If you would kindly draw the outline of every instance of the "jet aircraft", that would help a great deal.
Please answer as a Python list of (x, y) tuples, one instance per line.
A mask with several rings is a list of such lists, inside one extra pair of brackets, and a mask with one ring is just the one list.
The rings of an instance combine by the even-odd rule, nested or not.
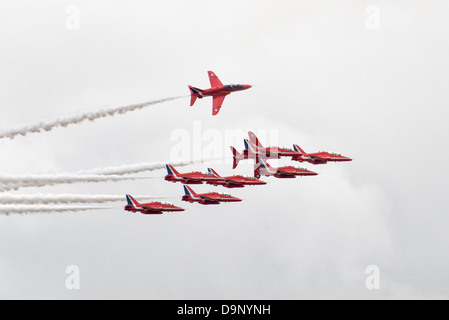
[(139, 212), (143, 214), (149, 215), (158, 214), (162, 214), (165, 212), (178, 212), (185, 211), (185, 209), (178, 207), (174, 206), (173, 204), (157, 202), (154, 202), (142, 204), (138, 203), (131, 195), (126, 195), (127, 205), (124, 207), (125, 211), (129, 211), (134, 213)]
[(249, 140), (245, 139), (244, 140), (245, 149), (240, 153), (233, 147), (232, 146), (230, 147), (233, 154), (233, 169), (234, 169), (238, 166), (239, 162), (243, 160), (254, 159), (256, 163), (261, 159), (278, 159), (281, 157), (276, 153), (272, 153), (260, 151), (252, 144), (251, 144)]
[(220, 110), (224, 100), (226, 96), (233, 92), (245, 90), (249, 89), (253, 86), (249, 85), (235, 84), (227, 85), (223, 85), (221, 81), (213, 71), (208, 71), (209, 80), (212, 88), (203, 90), (189, 85), (189, 89), (191, 94), (191, 101), (190, 106), (193, 106), (198, 97), (200, 100), (201, 98), (211, 96), (213, 97), (213, 102), (212, 115), (214, 116), (218, 114)]
[(271, 167), (264, 159), (260, 159), (260, 161), (255, 165), (254, 176), (255, 178), (259, 179), (262, 175), (267, 176), (273, 176), (277, 178), (296, 178), (296, 176), (311, 176), (318, 175), (317, 173), (303, 168), (298, 168), (290, 166), (275, 168)]
[(295, 151), (287, 148), (276, 147), (278, 146), (270, 147), (263, 147), (256, 135), (252, 132), (250, 131), (249, 133), (248, 131), (250, 146), (251, 147), (256, 150), (259, 154), (266, 154), (268, 158), (271, 154), (273, 156), (270, 158), (275, 158), (277, 155), (277, 158), (284, 157), (293, 157), (298, 155), (299, 154)]
[(216, 192), (200, 194), (195, 193), (189, 186), (184, 186), (185, 195), (182, 197), (182, 201), (191, 202), (189, 203), (197, 202), (204, 205), (215, 205), (219, 204), (223, 202), (238, 202), (242, 201), (241, 199), (234, 197), (230, 195), (218, 193)]
[(315, 165), (318, 164), (325, 164), (328, 162), (343, 162), (352, 161), (352, 159), (348, 157), (343, 156), (340, 154), (325, 152), (310, 153), (310, 154), (307, 153), (297, 145), (293, 145), (293, 150), (299, 154), (293, 157), (292, 156), (292, 160), (302, 162), (308, 162)]
[(167, 164), (166, 166), (168, 174), (164, 177), (166, 181), (176, 182), (180, 182), (184, 184), (202, 184), (205, 182), (224, 182), (225, 180), (224, 178), (216, 177), (204, 173), (198, 172), (184, 173), (180, 173), (172, 166)]
[[(266, 185), (266, 182), (254, 178), (246, 177), (240, 175), (236, 175), (234, 176), (222, 177), (226, 181), (214, 182), (207, 182), (216, 186), (219, 185), (228, 188), (242, 188), (246, 186), (259, 185)], [(209, 174), (214, 176), (217, 177), (221, 177), (216, 171), (211, 168), (208, 168), (208, 170)]]

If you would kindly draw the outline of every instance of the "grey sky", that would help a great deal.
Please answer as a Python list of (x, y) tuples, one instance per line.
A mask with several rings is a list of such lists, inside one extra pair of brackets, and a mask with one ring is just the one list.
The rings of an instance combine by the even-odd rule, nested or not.
[[(188, 94), (187, 85), (208, 87), (207, 70), (214, 70), (224, 83), (253, 83), (253, 89), (227, 97), (219, 116), (211, 118), (211, 100), (205, 99), (189, 108), (189, 97), (128, 114), (11, 140), (0, 140), (0, 172), (6, 174), (48, 174), (169, 159), (176, 142), (169, 139), (174, 131), (182, 129), (192, 134), (199, 122), (203, 132), (212, 129), (222, 133), (250, 129), (260, 132), (275, 131), (280, 145), (300, 144), (306, 151), (336, 151), (354, 158), (354, 162), (321, 166), (303, 165), (321, 175), (289, 181), (267, 179), (269, 185), (230, 191), (245, 202), (211, 207), (181, 203), (182, 186), (156, 179), (92, 184), (83, 184), (19, 190), (17, 194), (29, 193), (154, 194), (171, 197), (171, 201), (188, 209), (185, 213), (152, 217), (125, 214), (121, 204), (110, 210), (75, 213), (0, 217), (0, 298), (200, 298), (270, 299), (321, 298), (448, 298), (448, 209), (449, 171), (444, 161), (449, 155), (444, 139), (448, 136), (447, 117), (449, 74), (449, 41), (447, 37), (449, 5), (446, 1), (277, 1), (226, 1), (162, 1), (9, 1), (0, 4), (0, 35), (2, 42), (0, 65), (0, 128), (5, 129), (89, 110)], [(71, 292), (65, 288), (65, 268), (71, 264), (81, 267), (81, 290)], [(377, 264), (381, 272), (381, 291), (368, 291), (365, 286), (365, 268)], [(80, 11), (80, 30), (68, 30), (66, 8), (74, 4)], [(213, 165), (220, 174), (252, 173), (250, 162), (233, 171), (228, 164)], [(379, 29), (367, 29), (368, 5), (380, 9)], [(207, 164), (187, 166), (181, 170), (206, 170)], [(215, 188), (198, 185), (193, 189), (204, 193)], [(164, 170), (149, 174), (163, 178)]]

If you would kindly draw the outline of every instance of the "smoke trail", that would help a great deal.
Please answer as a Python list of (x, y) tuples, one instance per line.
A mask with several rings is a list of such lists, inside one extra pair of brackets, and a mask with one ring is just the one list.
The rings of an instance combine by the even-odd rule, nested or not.
[(42, 121), (22, 128), (14, 129), (0, 133), (0, 139), (8, 138), (12, 139), (19, 135), (24, 136), (31, 133), (38, 133), (44, 131), (50, 131), (57, 127), (66, 127), (73, 124), (78, 124), (87, 121), (93, 121), (98, 119), (134, 111), (153, 105), (182, 98), (186, 96), (178, 96), (169, 98), (151, 101), (138, 104), (126, 105), (128, 106), (113, 107), (96, 111), (86, 112), (75, 115), (57, 119), (52, 121)]
[(84, 206), (41, 206), (19, 205), (6, 205), (4, 206), (0, 206), (0, 215), (4, 215), (8, 216), (12, 214), (34, 214), (53, 213), (74, 212), (96, 210), (111, 209), (107, 207), (91, 206), (90, 207)]
[[(105, 203), (112, 202), (125, 201), (125, 195), (93, 195), (85, 194), (87, 195), (79, 194), (18, 194), (0, 194), (0, 204), (59, 204), (82, 203)], [(152, 196), (144, 195), (135, 195), (135, 198), (143, 201), (147, 200), (162, 199), (163, 197)]]
[(67, 174), (45, 175), (0, 175), (0, 191), (17, 190), (22, 187), (39, 187), (56, 185), (61, 184), (65, 184), (82, 183), (118, 181), (129, 180), (146, 179), (146, 177), (140, 177), (130, 176), (126, 177), (114, 175), (83, 175)]
[(75, 173), (78, 174), (85, 174), (108, 175), (118, 175), (116, 176), (125, 175), (139, 173), (147, 171), (152, 171), (166, 168), (166, 164), (170, 164), (174, 166), (186, 166), (199, 163), (210, 162), (223, 159), (223, 157), (218, 158), (204, 159), (188, 160), (174, 162), (160, 162), (146, 163), (117, 166), (116, 167), (112, 166), (108, 167), (91, 169), (87, 170), (82, 170)]

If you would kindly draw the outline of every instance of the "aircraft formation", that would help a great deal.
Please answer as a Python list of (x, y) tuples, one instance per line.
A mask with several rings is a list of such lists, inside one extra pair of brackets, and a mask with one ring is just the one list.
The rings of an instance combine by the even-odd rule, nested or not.
[[(240, 153), (232, 146), (230, 147), (233, 155), (233, 169), (237, 168), (240, 161), (245, 160), (254, 160), (254, 177), (246, 177), (239, 175), (224, 177), (220, 176), (214, 169), (209, 168), (207, 173), (198, 172), (180, 173), (171, 165), (166, 164), (167, 174), (164, 181), (183, 184), (184, 190), (182, 201), (191, 203), (195, 202), (204, 205), (218, 205), (225, 202), (239, 202), (243, 200), (225, 193), (212, 192), (200, 194), (196, 193), (189, 185), (207, 184), (214, 186), (221, 186), (227, 188), (243, 188), (247, 186), (266, 185), (265, 181), (259, 180), (263, 176), (283, 179), (287, 178), (292, 179), (298, 176), (317, 176), (317, 173), (304, 168), (289, 166), (274, 168), (268, 163), (268, 159), (279, 159), (283, 157), (290, 157), (292, 161), (307, 162), (315, 165), (336, 162), (351, 161), (352, 159), (341, 155), (327, 152), (306, 153), (298, 145), (294, 144), (292, 149), (277, 147), (264, 147), (253, 132), (248, 132), (249, 139), (244, 139), (245, 149)], [(191, 97), (190, 107), (199, 99), (209, 96), (213, 97), (212, 116), (218, 115), (226, 96), (233, 92), (250, 89), (252, 85), (224, 85), (213, 71), (207, 71), (212, 88), (204, 90), (195, 87), (189, 86)], [(154, 202), (140, 205), (131, 195), (126, 195), (127, 203), (125, 210), (133, 213), (138, 212), (145, 214), (162, 214), (166, 212), (180, 212), (184, 209), (168, 203)]]
[[(293, 148), (283, 148), (276, 146), (264, 147), (253, 132), (248, 132), (248, 138), (244, 140), (244, 150), (240, 152), (234, 147), (230, 146), (233, 158), (233, 169), (236, 169), (241, 161), (248, 160), (254, 161), (254, 173), (252, 177), (248, 177), (240, 175), (221, 176), (212, 168), (208, 168), (207, 173), (198, 172), (180, 173), (172, 165), (166, 164), (167, 174), (164, 179), (169, 182), (184, 184), (184, 194), (181, 199), (186, 202), (207, 205), (215, 205), (225, 202), (239, 202), (243, 200), (227, 194), (215, 192), (203, 193), (197, 193), (188, 185), (196, 185), (203, 184), (230, 189), (264, 185), (268, 184), (260, 179), (264, 176), (285, 179), (293, 179), (299, 176), (316, 176), (317, 173), (307, 169), (293, 166), (286, 166), (275, 168), (269, 164), (269, 160), (286, 157), (294, 161), (316, 165), (331, 162), (351, 161), (350, 158), (337, 154), (325, 152), (306, 153), (298, 144), (293, 144)], [(91, 170), (84, 170), (72, 174), (46, 175), (3, 175), (0, 184), (0, 192), (33, 186), (38, 187), (49, 185), (85, 182), (115, 181), (133, 179), (139, 179), (139, 177), (124, 177), (120, 175), (164, 168), (164, 162), (156, 164), (141, 164), (128, 166), (99, 168)], [(185, 98), (185, 95), (168, 98), (86, 112), (59, 118), (55, 120), (41, 121), (29, 125), (0, 132), (0, 139), (13, 139), (18, 136), (24, 136), (29, 134), (53, 130), (55, 128), (78, 124), (84, 122), (126, 113), (169, 101)], [(190, 106), (194, 105), (197, 99), (212, 97), (212, 116), (216, 116), (220, 111), (226, 96), (232, 93), (249, 89), (253, 86), (246, 84), (239, 84), (223, 85), (214, 71), (208, 71), (210, 88), (202, 89), (189, 85), (190, 97)], [(126, 195), (127, 204), (124, 209), (129, 212), (147, 214), (162, 214), (166, 212), (181, 212), (186, 210), (170, 203), (158, 202), (140, 203), (130, 195)], [(94, 200), (100, 203), (113, 199), (117, 199), (116, 195), (96, 195), (92, 197), (88, 195), (37, 195), (33, 201), (47, 204), (62, 203), (89, 203)], [(79, 211), (102, 208), (73, 206), (59, 207), (25, 207), (14, 207), (0, 208), (0, 214), (12, 212), (17, 213), (37, 213), (61, 211)], [(23, 197), (3, 200), (7, 203), (14, 201), (32, 201)], [(139, 196), (140, 200), (151, 198), (147, 196)], [(178, 165), (186, 165), (182, 162)]]

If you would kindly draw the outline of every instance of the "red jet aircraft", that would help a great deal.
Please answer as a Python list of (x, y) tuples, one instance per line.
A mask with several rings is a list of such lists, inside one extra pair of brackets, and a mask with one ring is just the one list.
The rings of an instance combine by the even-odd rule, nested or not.
[[(266, 182), (253, 178), (246, 177), (238, 175), (235, 176), (223, 177), (226, 180), (222, 182), (207, 183), (211, 184), (216, 185), (214, 186), (220, 185), (227, 188), (242, 188), (248, 185), (264, 185), (267, 183)], [(214, 176), (217, 177), (221, 177), (217, 172), (210, 168), (208, 168), (208, 170), (209, 174)]]
[(253, 132), (249, 132), (250, 143), (251, 148), (259, 148), (255, 149), (260, 153), (261, 151), (267, 153), (267, 155), (271, 154), (275, 155), (276, 153), (279, 157), (286, 156), (291, 156), (294, 161), (304, 162), (305, 161), (314, 164), (324, 164), (330, 161), (336, 162), (351, 161), (353, 160), (349, 158), (339, 154), (324, 152), (320, 152), (316, 153), (308, 154), (301, 149), (298, 145), (293, 145), (293, 150), (285, 148), (271, 147), (264, 148), (257, 137)]
[(257, 137), (253, 132), (248, 132), (249, 137), (250, 147), (254, 149), (260, 154), (266, 154), (268, 158), (269, 157), (273, 158), (288, 157), (293, 157), (298, 155), (298, 153), (290, 149), (277, 147), (268, 147), (264, 148)]
[(129, 211), (134, 213), (138, 212), (149, 215), (154, 214), (163, 214), (163, 212), (176, 212), (185, 211), (185, 209), (166, 203), (154, 202), (142, 204), (138, 203), (131, 195), (126, 195), (127, 203), (125, 207), (125, 211)]
[(233, 169), (235, 169), (238, 165), (238, 163), (242, 160), (255, 159), (256, 163), (261, 159), (278, 159), (281, 157), (277, 154), (263, 152), (259, 152), (257, 148), (253, 145), (246, 139), (244, 139), (245, 149), (240, 154), (234, 147), (230, 147), (233, 154)]
[(317, 173), (303, 168), (298, 168), (290, 166), (276, 168), (272, 168), (264, 159), (260, 159), (259, 163), (256, 164), (254, 174), (255, 178), (259, 179), (262, 175), (269, 176), (273, 176), (277, 178), (296, 178), (296, 176), (311, 176), (318, 175)]
[(201, 98), (209, 96), (213, 96), (213, 104), (212, 115), (214, 116), (218, 114), (220, 110), (224, 100), (226, 96), (233, 92), (238, 91), (246, 90), (252, 87), (251, 85), (231, 84), (233, 85), (223, 85), (219, 79), (214, 72), (208, 70), (208, 74), (212, 88), (203, 90), (195, 87), (189, 86), (189, 89), (191, 93), (191, 102), (190, 106), (193, 106), (197, 98)]
[(243, 200), (229, 195), (213, 192), (214, 193), (197, 194), (188, 186), (184, 186), (185, 195), (182, 197), (182, 201), (191, 202), (189, 203), (197, 202), (204, 205), (216, 205), (222, 202), (239, 202)]
[(223, 178), (215, 177), (210, 175), (199, 172), (194, 172), (181, 174), (173, 168), (173, 166), (167, 164), (166, 166), (168, 174), (164, 177), (166, 181), (177, 182), (181, 182), (184, 184), (202, 184), (205, 182), (209, 183), (210, 182), (216, 183), (220, 182), (224, 182), (226, 180)]
[(331, 162), (341, 162), (352, 161), (352, 159), (338, 154), (325, 152), (321, 152), (313, 153), (309, 154), (305, 152), (297, 145), (293, 145), (294, 151), (298, 153), (298, 155), (293, 157), (292, 156), (292, 160), (301, 162), (305, 161), (315, 165), (318, 164), (325, 164), (330, 161)]

